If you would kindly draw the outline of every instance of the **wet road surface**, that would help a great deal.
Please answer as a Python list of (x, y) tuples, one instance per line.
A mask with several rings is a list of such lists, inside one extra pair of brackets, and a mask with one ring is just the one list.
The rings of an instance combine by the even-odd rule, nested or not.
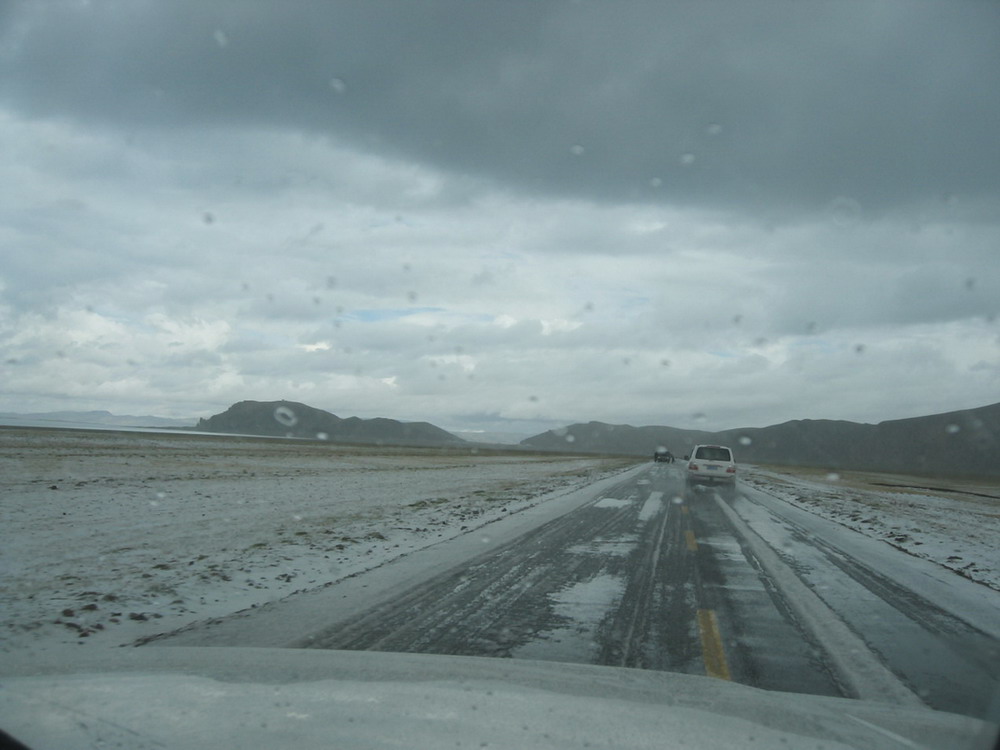
[(713, 487), (685, 488), (679, 465), (657, 464), (602, 493), (586, 505), (534, 529), (501, 548), (415, 586), (393, 600), (317, 633), (300, 645), (316, 648), (455, 654), (599, 664), (707, 675), (771, 690), (850, 697), (851, 692), (814, 633), (797, 618), (786, 594), (764, 568), (720, 505), (736, 506), (767, 520), (783, 540), (776, 550), (786, 563), (871, 649), (870, 657), (884, 664), (918, 699), (935, 708), (996, 720), (993, 701), (1000, 679), (997, 641), (890, 581), (782, 513), (781, 505), (742, 485), (735, 492)]

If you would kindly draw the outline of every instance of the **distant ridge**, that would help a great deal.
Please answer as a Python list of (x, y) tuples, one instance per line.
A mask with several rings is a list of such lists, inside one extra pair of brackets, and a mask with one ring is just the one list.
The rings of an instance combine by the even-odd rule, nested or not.
[(282, 400), (269, 402), (243, 401), (235, 404), (224, 412), (199, 421), (195, 429), (199, 431), (319, 439), (340, 442), (411, 445), (463, 444), (462, 439), (427, 422), (402, 422), (385, 418), (363, 419), (357, 417), (341, 418), (329, 412), (296, 402)]
[(713, 432), (654, 426), (638, 427), (592, 422), (549, 431), (522, 441), (521, 445), (535, 449), (649, 455), (660, 445), (667, 447), (678, 457), (689, 454), (693, 445), (700, 443), (716, 443), (732, 446), (738, 461), (861, 470), (955, 476), (1000, 476), (1000, 403), (978, 408), (872, 424), (827, 420), (797, 420), (762, 428), (735, 429)]
[(140, 416), (132, 415), (117, 415), (105, 410), (77, 411), (63, 411), (23, 413), (5, 412), (0, 413), (0, 419), (14, 419), (20, 422), (33, 421), (42, 424), (51, 423), (55, 426), (74, 425), (83, 427), (91, 425), (110, 427), (145, 427), (168, 428), (191, 428), (197, 420), (193, 418), (187, 419), (168, 418), (149, 415)]

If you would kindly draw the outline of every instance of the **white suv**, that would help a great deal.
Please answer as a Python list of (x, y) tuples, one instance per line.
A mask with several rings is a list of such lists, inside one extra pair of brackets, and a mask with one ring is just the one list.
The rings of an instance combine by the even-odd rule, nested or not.
[(711, 445), (696, 445), (693, 450), (687, 465), (687, 484), (708, 483), (726, 483), (735, 486), (736, 476), (736, 466), (731, 449), (725, 446)]

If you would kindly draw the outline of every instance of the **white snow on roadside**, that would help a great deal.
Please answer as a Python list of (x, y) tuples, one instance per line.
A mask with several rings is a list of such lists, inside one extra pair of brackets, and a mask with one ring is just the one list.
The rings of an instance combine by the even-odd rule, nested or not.
[(784, 470), (743, 467), (742, 481), (759, 490), (868, 536), (881, 540), (916, 557), (931, 561), (970, 579), (1000, 591), (1000, 487), (995, 483), (882, 475), (858, 472), (826, 472), (803, 469)]
[(116, 645), (282, 598), (297, 591), (322, 586), (372, 568), (416, 550), (465, 533), (616, 472), (633, 462), (610, 459), (451, 450), (353, 447), (311, 442), (129, 433), (0, 429), (0, 495), (2, 502), (0, 553), (0, 650), (63, 643)]

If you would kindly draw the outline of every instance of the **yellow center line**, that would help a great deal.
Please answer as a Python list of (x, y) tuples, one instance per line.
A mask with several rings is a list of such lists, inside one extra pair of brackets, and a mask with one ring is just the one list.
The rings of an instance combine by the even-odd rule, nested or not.
[(697, 551), (698, 546), (695, 537), (694, 532), (690, 530), (686, 530), (684, 533), (687, 547), (688, 550), (693, 551)]
[(731, 678), (726, 659), (716, 616), (714, 610), (698, 609), (697, 617), (702, 645), (704, 662), (707, 676), (730, 680)]

